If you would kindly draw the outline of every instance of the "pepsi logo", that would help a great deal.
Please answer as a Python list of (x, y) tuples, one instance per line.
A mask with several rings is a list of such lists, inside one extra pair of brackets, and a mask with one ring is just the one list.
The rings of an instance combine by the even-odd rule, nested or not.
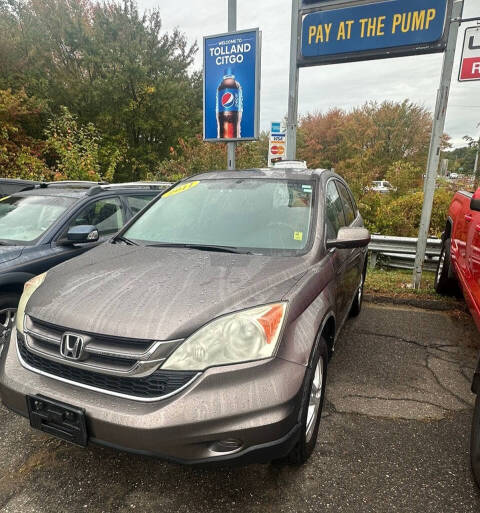
[(228, 92), (222, 95), (221, 102), (223, 107), (228, 108), (233, 106), (235, 101), (235, 97), (233, 93)]

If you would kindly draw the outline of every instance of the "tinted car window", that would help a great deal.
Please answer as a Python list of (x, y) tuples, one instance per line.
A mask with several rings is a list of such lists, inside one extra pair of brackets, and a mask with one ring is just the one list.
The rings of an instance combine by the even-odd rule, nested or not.
[(182, 184), (166, 193), (133, 224), (125, 233), (125, 237), (145, 244), (162, 243), (231, 246), (238, 248), (248, 248), (260, 253), (268, 253), (270, 249), (286, 252), (303, 250), (307, 247), (312, 219), (314, 195), (314, 182), (308, 180), (300, 181), (257, 179), (237, 179), (201, 180)]
[(83, 225), (94, 225), (98, 229), (100, 236), (116, 233), (124, 225), (124, 218), (119, 198), (105, 198), (90, 204), (86, 207), (74, 218), (69, 227)]
[(345, 220), (342, 200), (335, 184), (335, 180), (330, 180), (327, 185), (326, 200), (326, 215), (327, 235), (327, 239), (336, 239), (339, 229), (345, 225)]
[(154, 193), (153, 195), (129, 196), (125, 196), (128, 205), (133, 215), (135, 215), (147, 205), (156, 195)]
[(65, 212), (67, 208), (73, 204), (75, 200), (63, 197), (37, 196), (13, 196), (4, 198), (0, 200), (0, 240), (12, 243), (26, 244), (34, 242), (38, 238)]
[(346, 188), (341, 182), (337, 182), (337, 187), (341, 197), (345, 216), (345, 221), (347, 226), (351, 225), (355, 219), (356, 215), (356, 210), (352, 202), (351, 197)]

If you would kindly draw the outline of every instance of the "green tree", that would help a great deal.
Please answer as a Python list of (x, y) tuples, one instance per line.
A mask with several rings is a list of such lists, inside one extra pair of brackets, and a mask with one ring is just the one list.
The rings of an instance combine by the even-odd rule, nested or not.
[(42, 180), (52, 178), (52, 174), (43, 160), (44, 142), (29, 135), (34, 131), (43, 108), (43, 104), (34, 98), (29, 98), (22, 89), (16, 94), (9, 90), (0, 90), (0, 176)]
[[(116, 167), (120, 159), (121, 152), (117, 151), (112, 152), (111, 159), (101, 152), (100, 147), (102, 140), (100, 133), (92, 123), (82, 124), (78, 122), (77, 116), (71, 114), (67, 107), (61, 107), (61, 114), (50, 120), (45, 131), (47, 148), (53, 161), (52, 166), (58, 179), (99, 181), (104, 180), (111, 181)], [(102, 157), (106, 172), (102, 174)]]
[(385, 176), (386, 180), (395, 185), (396, 190), (394, 195), (399, 196), (417, 191), (422, 188), (424, 169), (415, 165), (414, 163), (407, 161), (397, 161), (390, 166)]
[[(417, 167), (425, 167), (428, 153), (432, 119), (431, 114), (424, 108), (406, 100), (400, 103), (392, 102), (370, 102), (349, 112), (341, 109), (332, 109), (325, 114), (319, 113), (307, 116), (300, 120), (298, 152), (300, 157), (314, 167), (334, 168), (340, 172), (345, 172), (347, 177), (360, 185), (372, 179), (383, 179), (394, 162), (408, 162)], [(355, 173), (355, 166), (359, 167)]]
[(134, 1), (95, 3), (89, 0), (0, 0), (0, 27), (4, 30), (0, 36), (0, 84), (17, 90), (22, 84), (29, 94), (45, 100), (51, 114), (58, 115), (62, 104), (84, 124), (93, 123), (103, 135), (102, 145), (121, 147), (124, 155), (116, 169), (114, 179), (119, 180), (142, 178), (162, 160), (169, 157), (169, 148), (176, 146), (179, 138), (189, 138), (200, 132), (202, 99), (201, 76), (189, 70), (198, 47), (187, 45), (185, 37), (178, 31), (168, 34), (162, 30), (160, 13), (157, 9), (141, 15)]
[[(423, 202), (423, 192), (415, 192), (380, 204), (372, 216), (366, 216), (366, 225), (375, 233), (381, 233), (386, 235), (390, 235), (410, 237), (417, 237), (419, 228)], [(430, 230), (430, 236), (440, 237), (444, 229), (446, 217), (454, 192), (440, 187), (435, 193)]]

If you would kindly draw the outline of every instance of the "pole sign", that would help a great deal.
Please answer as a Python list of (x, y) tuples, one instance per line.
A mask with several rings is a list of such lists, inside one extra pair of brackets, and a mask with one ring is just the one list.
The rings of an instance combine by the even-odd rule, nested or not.
[(268, 166), (271, 167), (273, 163), (285, 159), (286, 153), (286, 134), (284, 130), (282, 130), (282, 126), (281, 122), (272, 122), (271, 125), (269, 143)]
[(459, 81), (476, 81), (480, 80), (480, 27), (471, 27), (466, 29), (460, 71)]
[[(321, 64), (377, 59), (428, 53), (444, 52), (448, 38), (449, 20), (452, 8), (452, 0), (384, 0), (346, 7), (330, 6), (319, 6), (317, 11), (303, 15), (301, 44), (297, 61), (298, 66), (309, 66)], [(303, 0), (304, 7), (311, 2)]]
[(258, 138), (259, 126), (260, 57), (260, 33), (258, 29), (254, 29), (213, 36), (204, 37), (204, 59), (204, 140), (221, 142), (253, 140)]

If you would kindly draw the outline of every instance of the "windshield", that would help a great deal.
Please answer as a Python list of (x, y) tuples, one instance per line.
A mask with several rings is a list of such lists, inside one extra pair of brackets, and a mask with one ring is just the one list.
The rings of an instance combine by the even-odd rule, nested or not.
[(124, 237), (137, 243), (154, 244), (185, 244), (219, 246), (248, 249), (257, 253), (271, 253), (275, 251), (294, 253), (304, 251), (308, 244), (313, 208), (313, 181), (298, 181), (255, 179), (237, 179), (210, 180), (195, 181), (180, 185), (165, 194), (150, 208), (124, 233)]
[(75, 200), (62, 197), (32, 196), (18, 197), (7, 197), (0, 200), (0, 241), (4, 243), (25, 245), (33, 242), (41, 236), (60, 216)]

